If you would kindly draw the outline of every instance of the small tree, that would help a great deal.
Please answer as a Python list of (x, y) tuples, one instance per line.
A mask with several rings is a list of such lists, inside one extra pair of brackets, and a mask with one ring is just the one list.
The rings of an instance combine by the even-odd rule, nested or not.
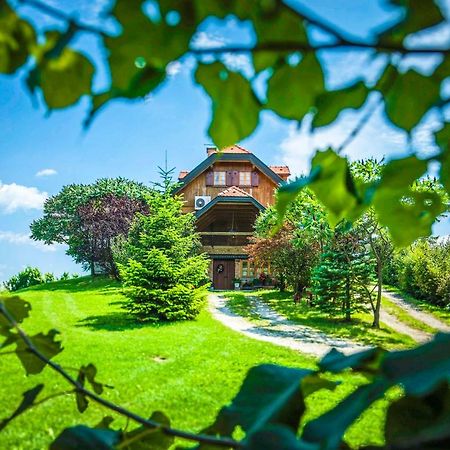
[(346, 230), (347, 224), (342, 223), (336, 228), (333, 239), (326, 250), (321, 256), (320, 262), (313, 272), (314, 292), (316, 296), (316, 304), (319, 308), (332, 314), (342, 313), (346, 321), (351, 321), (352, 312), (365, 309), (365, 305), (370, 299), (367, 293), (367, 286), (373, 282), (374, 270), (374, 262), (358, 234), (353, 230)]
[(117, 263), (125, 286), (124, 291), (129, 300), (127, 309), (142, 320), (151, 321), (163, 320), (167, 321), (193, 319), (197, 316), (204, 301), (208, 288), (207, 275), (208, 261), (204, 255), (198, 253), (200, 242), (194, 227), (195, 220), (193, 214), (182, 214), (182, 199), (165, 194), (155, 194), (149, 202), (149, 215), (138, 214), (125, 244), (125, 253), (120, 251), (121, 259)]
[(311, 285), (311, 272), (317, 261), (330, 232), (325, 213), (312, 192), (304, 190), (290, 206), (286, 215), (286, 220), (282, 228), (275, 234), (271, 233), (277, 223), (277, 213), (273, 207), (267, 208), (257, 219), (255, 226), (255, 233), (246, 249), (251, 259), (258, 265), (263, 266), (269, 264), (272, 272), (278, 279), (281, 291), (286, 285), (292, 287), (294, 293), (301, 296), (305, 288)]

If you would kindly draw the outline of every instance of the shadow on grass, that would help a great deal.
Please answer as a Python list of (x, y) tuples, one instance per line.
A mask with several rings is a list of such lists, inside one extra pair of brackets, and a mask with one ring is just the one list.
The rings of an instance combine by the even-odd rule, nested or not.
[(148, 325), (147, 324), (136, 320), (133, 316), (125, 312), (117, 312), (101, 315), (95, 315), (89, 316), (79, 321), (78, 322), (77, 327), (84, 327), (94, 331), (123, 331), (142, 328)]
[[(101, 315), (92, 315), (78, 321), (76, 327), (83, 327), (95, 331), (124, 331), (145, 328), (159, 328), (175, 325), (171, 322), (146, 322), (140, 321), (131, 314), (125, 311), (119, 311)], [(109, 305), (119, 305), (123, 306), (125, 302), (113, 302)]]
[(260, 298), (264, 300), (268, 305), (294, 322), (303, 325), (312, 327), (322, 331), (328, 334), (343, 338), (363, 342), (372, 345), (395, 347), (404, 346), (410, 346), (415, 344), (412, 339), (389, 328), (382, 325), (382, 329), (376, 329), (372, 328), (372, 318), (370, 313), (355, 313), (350, 323), (341, 318), (329, 316), (309, 305), (304, 302), (297, 304), (294, 303), (292, 293), (275, 291), (266, 292), (260, 293)]

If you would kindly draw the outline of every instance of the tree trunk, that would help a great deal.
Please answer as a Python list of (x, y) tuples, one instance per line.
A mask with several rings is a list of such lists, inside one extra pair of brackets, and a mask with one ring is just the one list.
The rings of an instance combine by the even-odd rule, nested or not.
[(377, 260), (377, 297), (376, 304), (374, 312), (374, 318), (372, 326), (374, 328), (380, 328), (380, 312), (381, 306), (382, 288), (383, 284), (382, 271), (382, 265), (380, 260)]
[(94, 277), (95, 275), (95, 266), (94, 261), (91, 261), (90, 263), (90, 267), (91, 277)]
[(349, 275), (347, 275), (346, 280), (346, 294), (344, 303), (345, 313), (345, 321), (351, 321), (351, 316), (350, 307), (351, 301), (350, 282)]

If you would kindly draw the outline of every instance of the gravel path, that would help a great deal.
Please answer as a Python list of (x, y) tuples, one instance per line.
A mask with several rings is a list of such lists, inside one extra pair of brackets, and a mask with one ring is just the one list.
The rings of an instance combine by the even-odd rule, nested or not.
[(389, 327), (400, 333), (404, 334), (410, 337), (417, 342), (420, 343), (426, 342), (432, 339), (433, 335), (429, 333), (411, 327), (401, 321), (395, 316), (389, 313), (382, 308), (380, 312), (380, 321)]
[(412, 305), (403, 299), (399, 294), (383, 291), (383, 295), (388, 299), (406, 311), (409, 315), (435, 329), (444, 332), (450, 332), (450, 326), (440, 320), (431, 314), (420, 309)]
[(310, 327), (294, 324), (285, 317), (277, 313), (254, 297), (250, 298), (254, 301), (255, 312), (259, 315), (263, 322), (252, 322), (244, 318), (233, 313), (226, 305), (226, 299), (220, 295), (210, 293), (208, 298), (210, 311), (215, 318), (230, 328), (252, 338), (290, 348), (298, 351), (316, 356), (321, 357), (333, 348), (337, 349), (344, 353), (348, 354), (368, 348), (352, 341), (331, 337)]

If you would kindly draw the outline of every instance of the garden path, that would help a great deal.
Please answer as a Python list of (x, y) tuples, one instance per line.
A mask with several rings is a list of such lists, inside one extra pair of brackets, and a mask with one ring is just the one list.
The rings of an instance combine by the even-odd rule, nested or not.
[(293, 323), (283, 316), (277, 313), (255, 297), (251, 297), (254, 302), (255, 312), (261, 320), (255, 321), (251, 321), (233, 313), (226, 305), (226, 298), (220, 295), (214, 293), (210, 293), (208, 298), (210, 311), (214, 317), (228, 327), (249, 337), (293, 349), (305, 353), (320, 357), (323, 356), (333, 348), (335, 348), (344, 353), (348, 354), (368, 348), (355, 342), (338, 338), (331, 337), (313, 328)]
[(409, 315), (431, 327), (443, 332), (450, 332), (450, 326), (440, 320), (431, 314), (416, 307), (405, 300), (397, 293), (392, 293), (387, 291), (383, 291), (383, 295), (398, 306), (405, 310)]

